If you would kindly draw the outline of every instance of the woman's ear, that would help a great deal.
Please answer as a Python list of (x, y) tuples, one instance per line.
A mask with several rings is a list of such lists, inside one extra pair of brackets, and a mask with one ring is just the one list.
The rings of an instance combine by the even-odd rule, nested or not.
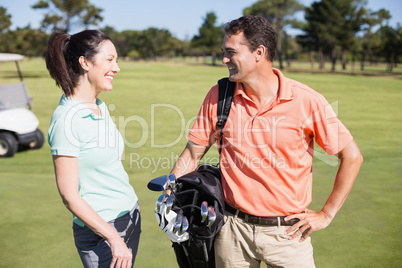
[(83, 56), (82, 55), (79, 59), (79, 62), (83, 70), (88, 71), (89, 71), (89, 63), (87, 59)]

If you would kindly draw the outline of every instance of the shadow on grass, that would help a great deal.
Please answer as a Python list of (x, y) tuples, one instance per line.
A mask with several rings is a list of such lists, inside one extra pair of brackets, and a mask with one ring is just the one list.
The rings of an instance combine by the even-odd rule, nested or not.
[[(22, 71), (22, 75), (23, 79), (28, 78), (45, 78), (49, 77), (49, 76), (48, 72), (36, 71)], [(0, 76), (0, 78), (9, 79), (19, 79), (19, 76), (17, 72), (9, 71), (1, 71)]]
[[(283, 71), (296, 73), (300, 73), (321, 74), (319, 73), (328, 74), (337, 74), (355, 76), (363, 76), (378, 77), (382, 76), (387, 77), (394, 77), (398, 79), (402, 79), (402, 71), (400, 68), (396, 71), (390, 72), (378, 70), (379, 71), (371, 70), (367, 70), (363, 71), (359, 70), (337, 70), (333, 71), (329, 69), (322, 69), (324, 70), (307, 68), (290, 67), (286, 67), (280, 71)], [(226, 65), (222, 64), (223, 63), (218, 63), (214, 65), (210, 62), (184, 62), (184, 64), (192, 66), (204, 66), (222, 68), (226, 68)], [(278, 66), (273, 66), (274, 68), (278, 68)]]
[(315, 74), (319, 73), (328, 74), (339, 74), (343, 75), (360, 76), (372, 76), (370, 77), (379, 76), (383, 76), (394, 77), (400, 79), (402, 79), (402, 71), (391, 72), (379, 71), (354, 71), (348, 70), (344, 71), (344, 70), (339, 71), (335, 70), (336, 71), (328, 70), (324, 70), (301, 68), (295, 68), (289, 67), (291, 68), (286, 68), (282, 71), (292, 72), (295, 73), (308, 73)]

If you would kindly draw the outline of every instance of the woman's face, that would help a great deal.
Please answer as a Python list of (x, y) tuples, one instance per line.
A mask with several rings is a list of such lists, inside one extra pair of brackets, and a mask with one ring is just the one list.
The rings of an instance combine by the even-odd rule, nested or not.
[(120, 72), (117, 62), (117, 53), (115, 47), (111, 41), (105, 39), (100, 45), (98, 53), (96, 54), (94, 58), (89, 64), (89, 69), (87, 74), (89, 83), (92, 85), (97, 93), (108, 91), (112, 91), (112, 84), (114, 77), (116, 73)]

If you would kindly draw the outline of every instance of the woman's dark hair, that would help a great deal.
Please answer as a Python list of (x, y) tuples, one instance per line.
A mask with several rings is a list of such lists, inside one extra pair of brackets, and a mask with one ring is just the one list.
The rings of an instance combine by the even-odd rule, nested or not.
[(224, 29), (226, 35), (235, 35), (241, 32), (243, 32), (245, 38), (248, 43), (248, 47), (252, 52), (256, 50), (258, 46), (262, 45), (266, 47), (268, 51), (267, 55), (267, 59), (272, 62), (275, 56), (276, 50), (276, 35), (275, 31), (271, 25), (264, 17), (252, 15), (246, 15), (225, 24)]
[(81, 56), (85, 57), (88, 61), (92, 61), (94, 57), (98, 52), (100, 43), (106, 40), (112, 40), (105, 34), (98, 30), (86, 30), (73, 35), (65, 33), (53, 33), (49, 39), (48, 44), (48, 49), (46, 53), (46, 66), (52, 78), (56, 81), (56, 85), (61, 87), (66, 96), (70, 96), (74, 94), (74, 89), (77, 85), (79, 77), (84, 71), (79, 63), (79, 59)]

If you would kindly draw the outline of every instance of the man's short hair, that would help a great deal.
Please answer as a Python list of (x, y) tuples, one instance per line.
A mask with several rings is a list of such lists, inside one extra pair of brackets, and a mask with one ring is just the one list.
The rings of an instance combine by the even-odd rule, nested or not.
[(275, 31), (269, 22), (264, 17), (252, 15), (246, 15), (248, 16), (243, 16), (235, 20), (229, 22), (224, 25), (224, 30), (226, 35), (235, 35), (241, 32), (243, 32), (245, 39), (247, 40), (250, 51), (254, 51), (261, 45), (265, 46), (268, 51), (267, 55), (267, 59), (272, 62), (275, 56), (276, 52), (276, 35)]

